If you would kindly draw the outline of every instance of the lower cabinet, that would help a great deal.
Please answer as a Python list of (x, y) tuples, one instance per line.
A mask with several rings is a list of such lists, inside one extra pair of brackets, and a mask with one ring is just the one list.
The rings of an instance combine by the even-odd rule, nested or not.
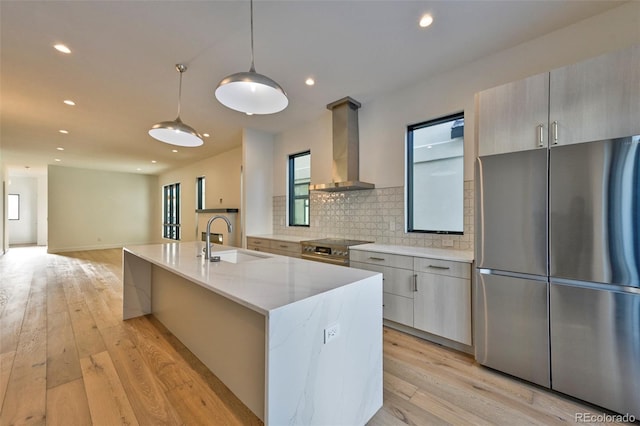
[(251, 250), (299, 258), (301, 253), (301, 248), (300, 243), (296, 242), (286, 241), (274, 239), (251, 237), (247, 237), (247, 248)]
[(351, 250), (350, 255), (352, 267), (383, 273), (383, 318), (454, 341), (468, 345), (472, 345), (471, 302), (471, 264), (467, 262), (460, 262), (421, 257), (399, 255), (359, 250)]

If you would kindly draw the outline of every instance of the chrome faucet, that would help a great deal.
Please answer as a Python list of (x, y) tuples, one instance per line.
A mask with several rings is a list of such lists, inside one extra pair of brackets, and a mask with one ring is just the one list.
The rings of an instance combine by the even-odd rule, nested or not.
[(210, 218), (207, 223), (206, 229), (206, 233), (205, 240), (206, 238), (205, 247), (205, 259), (211, 259), (211, 242), (210, 244), (211, 226), (215, 219), (223, 219), (227, 225), (228, 233), (232, 233), (232, 225), (229, 219), (225, 216), (217, 215)]

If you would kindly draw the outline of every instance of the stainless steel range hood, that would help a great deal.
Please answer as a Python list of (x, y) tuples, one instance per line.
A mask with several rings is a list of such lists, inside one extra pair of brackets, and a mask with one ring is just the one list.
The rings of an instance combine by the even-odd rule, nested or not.
[(338, 192), (343, 191), (373, 189), (375, 184), (359, 181), (359, 147), (358, 110), (362, 104), (349, 97), (345, 97), (327, 105), (327, 109), (332, 110), (333, 134), (333, 152), (332, 183), (312, 184), (308, 188), (313, 191)]

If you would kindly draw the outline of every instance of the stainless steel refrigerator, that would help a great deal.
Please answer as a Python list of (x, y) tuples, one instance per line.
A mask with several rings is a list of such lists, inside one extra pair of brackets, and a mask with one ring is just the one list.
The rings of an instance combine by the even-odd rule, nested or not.
[(557, 145), (547, 149), (480, 157), (477, 164), (478, 214), (477, 272), (475, 307), (475, 332), (476, 358), (480, 363), (623, 414), (628, 413), (640, 418), (640, 135), (619, 139), (568, 145)]

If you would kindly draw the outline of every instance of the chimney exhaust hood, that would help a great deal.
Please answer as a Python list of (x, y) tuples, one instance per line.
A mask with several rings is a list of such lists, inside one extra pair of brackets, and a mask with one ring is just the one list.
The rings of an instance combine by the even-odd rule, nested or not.
[(333, 144), (333, 153), (332, 182), (324, 184), (310, 184), (309, 189), (313, 191), (338, 192), (344, 191), (373, 189), (375, 184), (359, 181), (359, 146), (358, 109), (362, 106), (359, 102), (349, 97), (345, 97), (327, 105), (327, 109), (332, 110)]

